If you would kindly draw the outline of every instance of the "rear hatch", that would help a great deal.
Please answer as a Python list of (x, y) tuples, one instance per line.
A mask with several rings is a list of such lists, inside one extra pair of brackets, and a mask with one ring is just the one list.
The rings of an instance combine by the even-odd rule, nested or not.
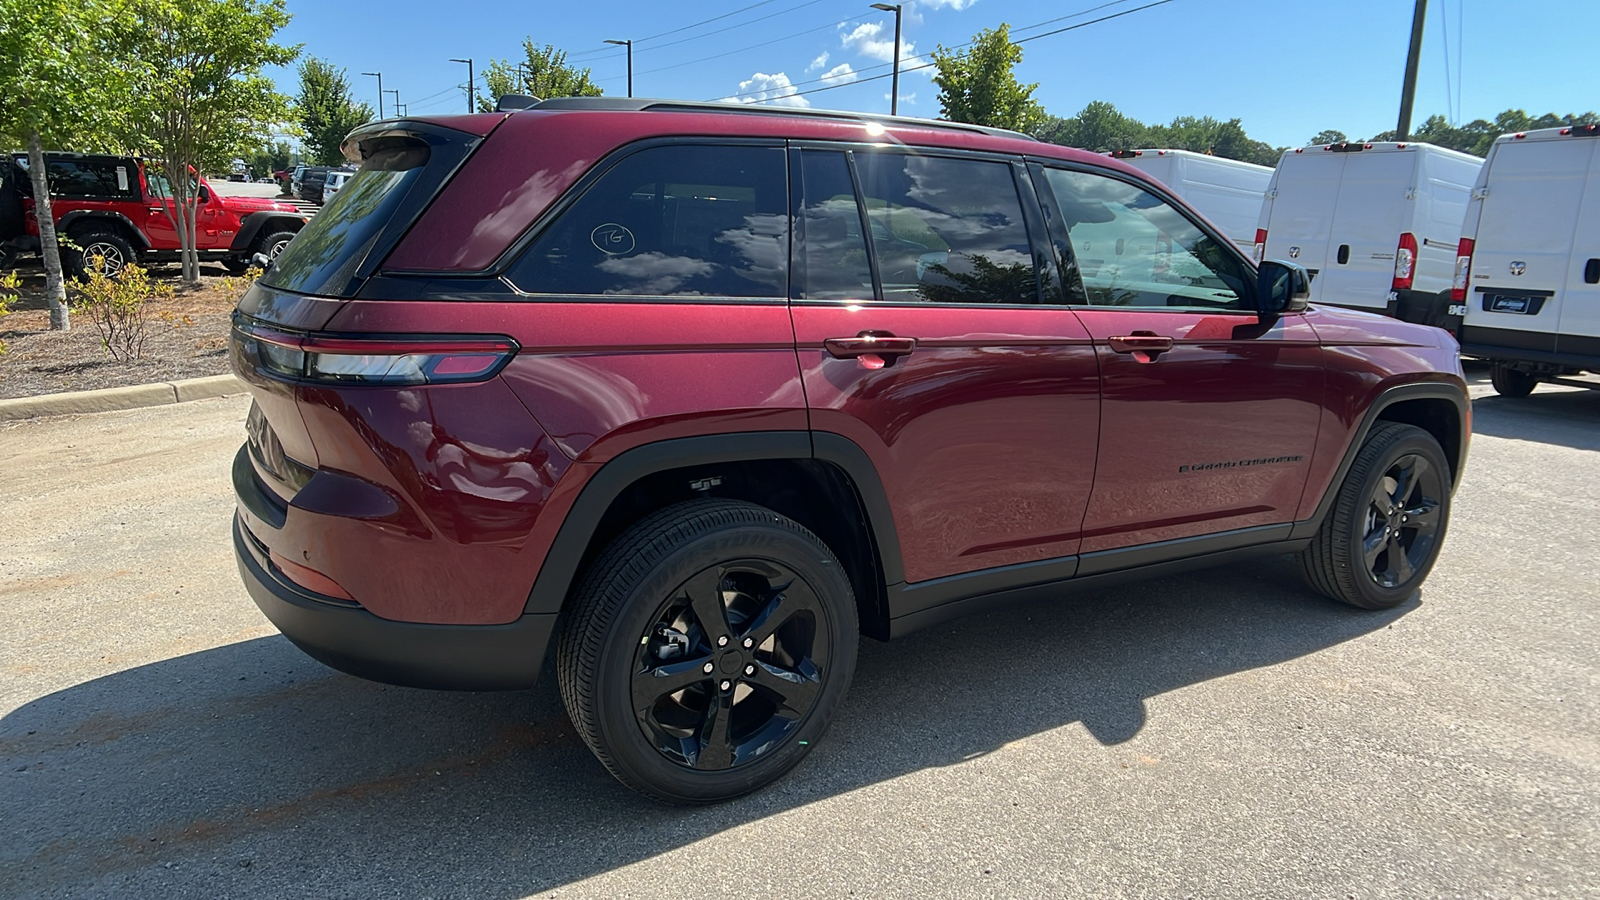
[(1264, 259), (1286, 260), (1304, 266), (1312, 274), (1311, 301), (1323, 300), (1323, 277), (1329, 258), (1329, 247), (1340, 186), (1348, 154), (1309, 149), (1305, 152), (1286, 155), (1280, 162), (1267, 230)]
[(1332, 153), (1327, 154), (1346, 157), (1323, 271), (1320, 298), (1323, 302), (1366, 309), (1385, 310), (1395, 278), (1396, 255), (1401, 233), (1408, 230), (1406, 224), (1414, 203), (1409, 193), (1414, 187), (1417, 152), (1413, 149), (1377, 148), (1358, 152)]

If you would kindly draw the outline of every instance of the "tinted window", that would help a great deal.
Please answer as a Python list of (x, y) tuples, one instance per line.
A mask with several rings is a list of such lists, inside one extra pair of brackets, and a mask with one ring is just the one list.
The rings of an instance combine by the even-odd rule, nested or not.
[(787, 293), (788, 205), (785, 154), (782, 148), (690, 146), (653, 147), (630, 155), (608, 170), (536, 240), (507, 274), (512, 283), (525, 292), (576, 295), (784, 297)]
[(1104, 306), (1217, 309), (1248, 309), (1250, 295), (1246, 287), (1253, 279), (1243, 262), (1176, 208), (1151, 193), (1128, 182), (1096, 174), (1050, 169), (1047, 174), (1090, 306)]
[(1009, 164), (994, 162), (873, 152), (855, 154), (871, 229), (873, 249), (885, 299), (964, 303), (1034, 304), (1038, 299), (1037, 281), (1019, 194)]
[(806, 299), (858, 299), (874, 297), (867, 247), (861, 224), (860, 212), (847, 160), (843, 152), (805, 151), (802, 155), (803, 190), (805, 195), (802, 206), (803, 236), (803, 275), (797, 296)]
[[(46, 170), (52, 196), (100, 199), (132, 199), (136, 197), (136, 170), (133, 161), (125, 159), (66, 159), (46, 156)], [(25, 169), (27, 165), (26, 157), (19, 157), (16, 162)]]

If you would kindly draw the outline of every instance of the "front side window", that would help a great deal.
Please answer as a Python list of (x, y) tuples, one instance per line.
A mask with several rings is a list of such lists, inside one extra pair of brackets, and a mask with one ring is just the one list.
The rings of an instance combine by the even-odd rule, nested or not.
[(1176, 208), (1134, 184), (1098, 174), (1049, 168), (1046, 176), (1068, 238), (1089, 305), (1144, 308), (1251, 309), (1248, 285), (1253, 280), (1244, 263)]
[(785, 151), (778, 147), (673, 145), (650, 148), (629, 155), (603, 174), (539, 236), (506, 275), (523, 292), (542, 294), (664, 296), (785, 297), (788, 290), (788, 200)]
[(885, 300), (914, 300), (947, 303), (1037, 304), (1038, 283), (1020, 198), (1011, 166), (1000, 162), (909, 155), (895, 152), (857, 152), (855, 157), (870, 225), (873, 250)]

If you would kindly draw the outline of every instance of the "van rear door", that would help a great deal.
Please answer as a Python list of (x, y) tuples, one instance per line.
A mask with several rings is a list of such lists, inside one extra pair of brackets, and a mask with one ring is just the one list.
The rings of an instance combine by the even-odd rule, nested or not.
[(1267, 240), (1263, 258), (1292, 261), (1307, 268), (1312, 275), (1310, 300), (1324, 300), (1323, 276), (1330, 261), (1329, 241), (1347, 154), (1309, 148), (1305, 153), (1287, 154), (1280, 162), (1276, 189), (1267, 226)]
[(1389, 297), (1394, 275), (1395, 253), (1412, 205), (1406, 194), (1414, 185), (1417, 152), (1413, 150), (1377, 150), (1328, 154), (1346, 158), (1327, 253), (1327, 264), (1319, 280), (1323, 283), (1320, 299), (1326, 303), (1389, 312)]
[[(1499, 144), (1493, 151), (1474, 250), (1471, 282), (1466, 300), (1473, 342), (1555, 353), (1555, 336), (1562, 322), (1563, 287), (1568, 281), (1574, 236), (1595, 142), (1583, 140), (1540, 140)], [(1583, 284), (1580, 265), (1575, 283)]]
[(1573, 232), (1573, 245), (1569, 258), (1561, 306), (1557, 352), (1561, 354), (1600, 357), (1600, 140), (1593, 136), (1555, 138), (1550, 143), (1590, 148), (1590, 163), (1586, 182), (1581, 188), (1572, 192), (1572, 196), (1581, 197), (1576, 227)]

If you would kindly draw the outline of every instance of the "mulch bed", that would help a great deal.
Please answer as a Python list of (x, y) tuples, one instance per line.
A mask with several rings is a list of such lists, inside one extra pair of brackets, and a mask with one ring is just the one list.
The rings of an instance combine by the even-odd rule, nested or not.
[(74, 314), (70, 332), (50, 332), (42, 269), (22, 269), (21, 299), (13, 313), (0, 319), (0, 339), (9, 351), (0, 357), (0, 399), (160, 382), (228, 373), (227, 346), (229, 319), (241, 281), (228, 282), (224, 269), (202, 266), (202, 285), (197, 289), (183, 289), (177, 266), (154, 268), (151, 275), (179, 287), (171, 301), (151, 301), (146, 314), (146, 341), (142, 358), (127, 362), (117, 361), (104, 349), (100, 335), (88, 317)]

